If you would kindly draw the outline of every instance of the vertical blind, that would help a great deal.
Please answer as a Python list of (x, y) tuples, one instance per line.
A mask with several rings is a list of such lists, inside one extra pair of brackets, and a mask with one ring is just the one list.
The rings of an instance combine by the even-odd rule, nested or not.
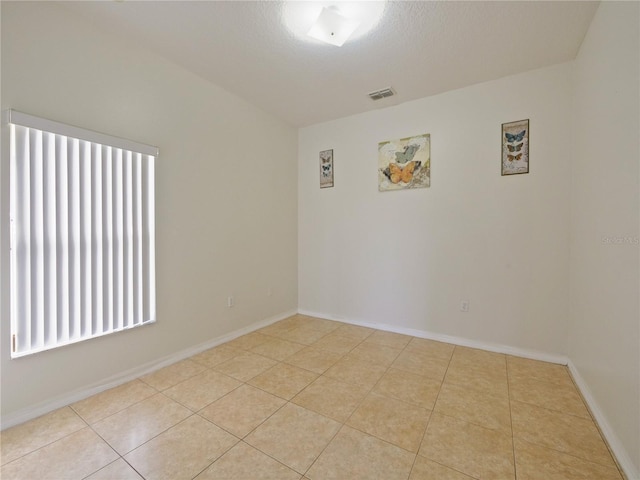
[(9, 111), (10, 142), (11, 305), (12, 357), (17, 357), (146, 324), (155, 321), (155, 254), (154, 163), (158, 153), (156, 148), (17, 112)]

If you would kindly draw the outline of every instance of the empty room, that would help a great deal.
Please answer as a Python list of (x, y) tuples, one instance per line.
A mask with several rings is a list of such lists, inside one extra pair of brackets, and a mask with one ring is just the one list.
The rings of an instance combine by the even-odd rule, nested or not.
[(0, 2), (2, 128), (0, 174), (0, 479), (227, 480), (640, 480), (640, 2), (548, 1), (4, 1)]

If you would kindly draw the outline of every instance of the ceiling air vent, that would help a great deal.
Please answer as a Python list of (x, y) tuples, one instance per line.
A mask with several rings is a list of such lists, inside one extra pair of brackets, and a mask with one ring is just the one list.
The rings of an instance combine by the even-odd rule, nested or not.
[(389, 87), (390, 88), (387, 88), (372, 92), (368, 94), (371, 99), (374, 100), (378, 100), (392, 96), (396, 93)]

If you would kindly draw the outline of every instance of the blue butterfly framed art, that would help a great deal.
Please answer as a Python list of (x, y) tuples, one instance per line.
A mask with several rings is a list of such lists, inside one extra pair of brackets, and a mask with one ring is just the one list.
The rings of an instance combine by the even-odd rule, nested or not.
[(333, 150), (326, 150), (320, 152), (319, 156), (320, 162), (320, 188), (326, 188), (335, 186), (334, 185), (333, 154)]
[(517, 174), (529, 173), (529, 119), (502, 124), (502, 142), (501, 165), (501, 176)]

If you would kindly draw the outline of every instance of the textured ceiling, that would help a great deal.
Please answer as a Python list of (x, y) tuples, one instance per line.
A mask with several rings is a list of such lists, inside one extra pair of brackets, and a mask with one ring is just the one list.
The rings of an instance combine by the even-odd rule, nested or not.
[[(68, 2), (64, 6), (91, 20), (97, 27), (111, 31), (153, 51), (256, 105), (294, 126), (304, 126), (403, 102), (569, 60), (575, 57), (597, 7), (598, 2), (485, 2), (386, 2), (381, 20), (375, 29), (339, 47), (296, 37), (284, 25), (287, 2), (157, 1), (112, 1), (108, 2)], [(389, 86), (397, 92), (396, 96), (375, 102), (368, 98), (367, 93)], [(369, 2), (369, 9), (379, 2)]]

